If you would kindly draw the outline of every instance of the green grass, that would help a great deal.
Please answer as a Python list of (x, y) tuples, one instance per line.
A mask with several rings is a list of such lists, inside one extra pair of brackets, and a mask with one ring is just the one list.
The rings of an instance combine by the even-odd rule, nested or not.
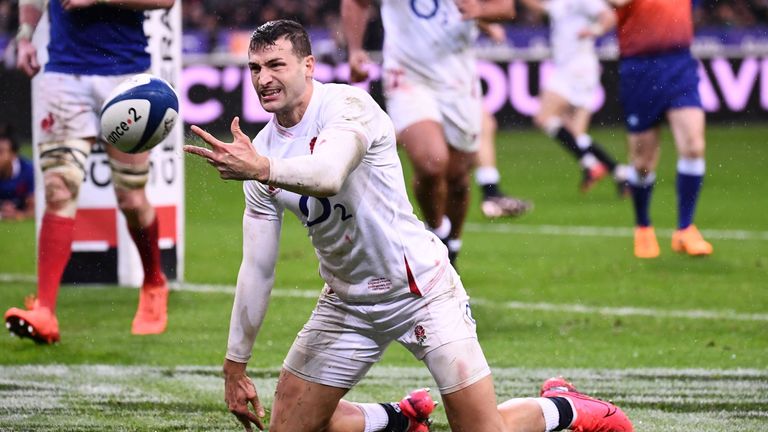
[[(607, 181), (585, 196), (576, 191), (580, 174), (574, 162), (555, 144), (534, 130), (500, 133), (497, 153), (505, 192), (534, 200), (535, 211), (519, 219), (489, 222), (482, 218), (474, 195), (459, 263), (462, 279), (474, 301), (473, 311), (486, 355), (497, 373), (498, 397), (533, 396), (539, 381), (554, 373), (568, 373), (585, 389), (622, 404), (641, 431), (700, 430), (759, 430), (765, 426), (768, 401), (768, 294), (765, 281), (768, 267), (767, 127), (710, 127), (708, 133), (707, 175), (696, 222), (716, 247), (714, 256), (698, 260), (670, 252), (668, 232), (675, 226), (674, 152), (667, 132), (651, 214), (660, 236), (662, 254), (658, 259), (641, 261), (632, 257), (632, 213), (630, 201), (620, 199)], [(129, 328), (137, 297), (137, 290), (108, 286), (64, 286), (58, 299), (62, 344), (44, 347), (10, 338), (0, 338), (0, 430), (35, 430), (56, 425), (68, 430), (238, 430), (221, 401), (221, 380), (217, 371), (225, 348), (232, 294), (226, 289), (211, 292), (175, 291), (171, 294), (168, 332), (154, 337), (132, 337)], [(187, 158), (186, 282), (233, 286), (240, 261), (243, 197), (240, 183), (220, 181), (209, 165)], [(283, 356), (312, 309), (321, 286), (315, 257), (303, 227), (287, 214), (282, 240), (273, 299), (250, 366), (256, 370), (261, 396), (269, 400)], [(34, 291), (34, 283), (6, 275), (34, 275), (34, 223), (0, 223), (0, 294), (0, 311), (20, 304), (24, 295)], [(422, 367), (403, 349), (393, 345), (382, 362), (350, 397), (359, 400), (390, 400), (416, 385), (434, 385)], [(596, 129), (593, 135), (623, 160), (625, 154), (623, 132), (618, 129)], [(436, 431), (448, 431), (443, 410), (436, 415)], [(593, 235), (574, 235), (582, 227), (604, 229)]]

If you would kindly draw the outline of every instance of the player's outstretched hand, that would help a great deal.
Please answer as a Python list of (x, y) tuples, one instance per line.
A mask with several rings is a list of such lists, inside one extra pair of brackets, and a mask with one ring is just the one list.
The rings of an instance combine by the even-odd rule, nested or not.
[(204, 158), (218, 170), (222, 179), (267, 181), (269, 177), (269, 159), (262, 156), (253, 148), (250, 138), (241, 131), (239, 124), (239, 117), (234, 117), (230, 127), (233, 137), (233, 143), (224, 143), (209, 133), (194, 125), (190, 129), (210, 145), (211, 149), (190, 145), (184, 145), (184, 151)]
[(17, 44), (17, 69), (21, 70), (30, 78), (35, 76), (41, 68), (37, 58), (37, 51), (35, 46), (31, 41), (24, 39), (20, 39)]
[[(255, 387), (252, 381), (245, 373), (245, 364), (233, 362), (226, 359), (224, 368), (225, 390), (225, 400), (229, 410), (243, 425), (246, 432), (252, 432), (252, 423), (260, 430), (264, 430), (264, 425), (262, 420), (265, 416), (265, 410), (260, 401)], [(251, 404), (253, 411), (250, 410), (248, 404)]]
[(366, 51), (362, 50), (354, 50), (349, 53), (350, 78), (350, 82), (353, 83), (365, 81), (369, 76), (368, 66), (370, 62), (370, 59)]

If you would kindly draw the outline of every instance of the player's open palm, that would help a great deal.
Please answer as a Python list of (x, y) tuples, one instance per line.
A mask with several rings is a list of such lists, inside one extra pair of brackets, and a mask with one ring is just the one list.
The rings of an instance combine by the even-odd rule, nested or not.
[(269, 160), (262, 156), (253, 148), (250, 138), (241, 131), (239, 124), (239, 117), (235, 117), (232, 122), (231, 127), (234, 142), (226, 143), (221, 141), (209, 133), (196, 126), (191, 126), (191, 130), (210, 145), (211, 149), (188, 145), (184, 146), (184, 151), (204, 158), (218, 170), (222, 179), (267, 181), (269, 174)]
[[(260, 430), (264, 430), (264, 425), (261, 419), (265, 417), (265, 410), (260, 401), (255, 387), (250, 378), (244, 372), (233, 374), (225, 373), (225, 401), (229, 410), (243, 425), (246, 431), (251, 432), (253, 423)], [(249, 408), (248, 403), (252, 404), (253, 412)]]

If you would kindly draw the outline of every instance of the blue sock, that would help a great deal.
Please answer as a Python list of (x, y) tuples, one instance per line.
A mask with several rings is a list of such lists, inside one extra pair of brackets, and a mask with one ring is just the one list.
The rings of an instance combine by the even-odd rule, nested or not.
[(678, 205), (678, 229), (684, 229), (691, 225), (693, 221), (696, 205), (703, 180), (704, 169), (704, 161), (702, 157), (697, 159), (679, 159), (678, 162), (676, 186)]
[(643, 227), (651, 226), (651, 222), (649, 212), (651, 197), (655, 181), (655, 173), (652, 172), (641, 178), (634, 168), (631, 168), (628, 180), (630, 187), (635, 213), (636, 225)]

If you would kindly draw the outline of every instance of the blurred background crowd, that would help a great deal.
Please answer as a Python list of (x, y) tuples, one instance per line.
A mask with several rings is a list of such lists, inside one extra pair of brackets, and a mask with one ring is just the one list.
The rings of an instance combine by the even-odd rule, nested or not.
[[(339, 0), (183, 0), (182, 14), (184, 33), (189, 36), (184, 43), (184, 52), (200, 54), (231, 51), (232, 43), (230, 39), (233, 33), (252, 31), (259, 23), (278, 18), (289, 18), (297, 20), (309, 28), (315, 39), (323, 39), (343, 47), (340, 28)], [(698, 27), (745, 28), (768, 25), (768, 0), (699, 0), (700, 6), (695, 13)], [(17, 28), (17, 14), (18, 0), (0, 0), (0, 47), (4, 47), (12, 40)], [(546, 29), (546, 17), (518, 6), (518, 18), (506, 25), (514, 29), (537, 28)], [(366, 44), (371, 50), (380, 47), (382, 36), (379, 23), (379, 17), (374, 14), (371, 18)]]

